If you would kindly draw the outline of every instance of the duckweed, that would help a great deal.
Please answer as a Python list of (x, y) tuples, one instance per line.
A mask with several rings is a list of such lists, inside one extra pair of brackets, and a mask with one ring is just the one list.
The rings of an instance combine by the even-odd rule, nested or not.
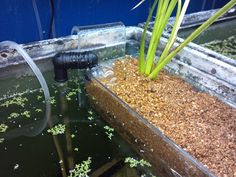
[(81, 89), (79, 87), (75, 89), (71, 89), (71, 91), (70, 92), (66, 94), (66, 99), (70, 101), (72, 96), (77, 95), (77, 93), (82, 93)]
[(93, 112), (90, 110), (87, 112), (91, 115), (93, 115)]
[(128, 165), (132, 168), (139, 166), (137, 165), (151, 167), (151, 164), (148, 162), (142, 159), (141, 160), (137, 160), (131, 157), (126, 157), (124, 162), (130, 164)]
[(30, 118), (30, 111), (23, 111), (25, 112), (21, 113), (21, 115), (27, 118)]
[(8, 119), (17, 118), (21, 115), (18, 113), (12, 112), (14, 113), (11, 113), (9, 117), (8, 118)]
[(90, 117), (89, 115), (88, 120), (92, 121), (94, 119), (91, 115)]
[(4, 124), (0, 124), (0, 133), (6, 132), (6, 131), (8, 128), (8, 126)]
[(0, 105), (4, 107), (9, 107), (11, 105), (17, 105), (23, 107), (25, 106), (25, 103), (29, 100), (25, 97), (17, 96), (19, 97), (15, 97), (11, 99), (6, 101), (2, 104)]
[(61, 124), (59, 124), (55, 126), (50, 129), (47, 130), (48, 133), (52, 133), (52, 135), (64, 134), (66, 126), (65, 128), (65, 125)]
[(37, 100), (41, 100), (42, 98), (41, 94), (40, 96), (39, 94), (37, 97)]
[(54, 96), (50, 98), (50, 102), (52, 105), (56, 104), (56, 100)]
[(66, 98), (67, 100), (71, 100), (71, 97), (77, 94), (78, 93), (71, 91), (73, 92), (68, 92), (70, 93), (66, 94)]
[(74, 92), (82, 93), (81, 89), (79, 87), (71, 90), (73, 91)]
[(5, 139), (4, 138), (0, 138), (0, 143), (3, 143)]
[(34, 111), (38, 112), (42, 112), (42, 109), (39, 109), (39, 108)]
[(88, 159), (79, 164), (76, 164), (74, 169), (69, 171), (70, 175), (67, 177), (87, 177), (89, 172), (91, 171), (90, 167), (92, 160), (91, 162), (91, 157), (88, 157)]
[(107, 134), (109, 139), (111, 140), (114, 135), (113, 136), (114, 129), (106, 125), (105, 127), (104, 125), (104, 129), (107, 131), (105, 133)]

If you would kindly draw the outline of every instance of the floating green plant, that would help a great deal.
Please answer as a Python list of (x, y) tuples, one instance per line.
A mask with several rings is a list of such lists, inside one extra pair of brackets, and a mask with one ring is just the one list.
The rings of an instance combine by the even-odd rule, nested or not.
[(126, 157), (124, 162), (130, 164), (128, 165), (132, 168), (139, 166), (137, 165), (151, 167), (151, 164), (143, 159), (139, 160), (135, 159), (131, 157)]
[(3, 143), (5, 139), (4, 138), (0, 138), (0, 143)]
[(82, 93), (81, 88), (79, 87), (75, 89), (72, 89), (72, 91), (80, 93)]
[(114, 135), (113, 136), (114, 129), (106, 125), (105, 127), (104, 125), (104, 129), (107, 131), (105, 133), (107, 134), (109, 139), (111, 140)]
[(53, 135), (64, 134), (66, 126), (65, 128), (65, 125), (61, 124), (59, 124), (55, 126), (50, 129), (47, 130), (47, 132), (52, 134)]
[(56, 100), (54, 96), (50, 98), (50, 102), (53, 106), (54, 105), (56, 104)]
[(67, 94), (66, 95), (66, 99), (70, 101), (72, 96), (76, 95), (78, 93), (76, 92), (72, 91)]
[(25, 112), (21, 113), (21, 115), (27, 118), (30, 118), (30, 111), (23, 111)]
[(19, 164), (15, 164), (13, 169), (16, 170), (19, 168)]
[(36, 112), (42, 112), (42, 109), (36, 108), (38, 109), (35, 109)]
[(18, 113), (12, 112), (14, 113), (11, 113), (9, 117), (8, 118), (8, 119), (17, 118), (21, 115)]
[(92, 121), (93, 119), (94, 121), (94, 117), (90, 116), (88, 116), (88, 120)]
[(37, 98), (37, 100), (41, 100), (43, 97), (40, 95), (38, 95)]
[(72, 96), (79, 94), (77, 93), (82, 93), (81, 89), (79, 87), (75, 89), (71, 89), (71, 91), (66, 94), (66, 99), (70, 101)]
[[(189, 43), (192, 41), (221, 16), (225, 13), (236, 4), (236, 0), (231, 0), (223, 7), (219, 10), (198, 28), (178, 46), (175, 48), (172, 47), (176, 39), (179, 28), (184, 16), (190, 0), (185, 0), (182, 7), (182, 0), (155, 0), (153, 4), (147, 19), (142, 36), (140, 46), (139, 68), (139, 72), (146, 75), (151, 79), (156, 79), (159, 73), (164, 67), (165, 65), (169, 63), (171, 59)], [(165, 27), (167, 24), (168, 20), (176, 6), (177, 4), (177, 8), (176, 19), (173, 28), (167, 43), (158, 60), (155, 62), (156, 50), (158, 46)], [(147, 53), (146, 58), (144, 53), (147, 28), (155, 8), (157, 8), (153, 30)]]
[(29, 100), (25, 97), (17, 96), (19, 97), (15, 97), (11, 99), (6, 101), (2, 104), (0, 105), (4, 107), (9, 107), (11, 105), (17, 105), (23, 107), (25, 106), (25, 103)]
[(90, 110), (88, 111), (89, 117), (88, 115), (88, 120), (92, 121), (94, 118), (94, 114), (92, 110)]
[(0, 124), (0, 133), (2, 133), (6, 132), (6, 131), (8, 128), (8, 126), (4, 124)]
[(76, 164), (74, 169), (69, 171), (70, 175), (67, 177), (87, 177), (89, 172), (91, 171), (90, 166), (92, 162), (91, 159), (91, 157), (88, 157), (88, 159), (79, 164)]
[(93, 115), (94, 114), (93, 111), (89, 110), (88, 113), (88, 114)]
[(92, 95), (92, 100), (96, 100), (97, 99), (93, 96)]

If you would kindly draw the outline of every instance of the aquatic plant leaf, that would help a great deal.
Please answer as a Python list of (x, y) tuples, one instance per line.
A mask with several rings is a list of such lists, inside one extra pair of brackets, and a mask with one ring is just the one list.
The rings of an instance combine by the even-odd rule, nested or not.
[(87, 177), (89, 172), (91, 171), (90, 166), (92, 162), (91, 159), (91, 157), (88, 157), (88, 159), (79, 164), (76, 164), (74, 169), (69, 171), (70, 175), (67, 177)]
[(57, 124), (59, 125), (56, 125), (50, 129), (47, 130), (47, 132), (52, 134), (53, 135), (54, 135), (64, 134), (66, 128), (65, 125), (61, 124)]

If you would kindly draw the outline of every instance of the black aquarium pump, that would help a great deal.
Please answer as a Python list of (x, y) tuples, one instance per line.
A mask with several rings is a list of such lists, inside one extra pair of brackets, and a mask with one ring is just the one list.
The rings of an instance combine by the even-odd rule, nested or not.
[(65, 53), (58, 53), (58, 54), (54, 56), (53, 60), (55, 77), (55, 81), (60, 82), (64, 82), (68, 80), (68, 76), (67, 71), (69, 69), (85, 69), (89, 68), (89, 69), (97, 65), (98, 61), (98, 59), (97, 55), (91, 52), (71, 52), (67, 53), (63, 52)]

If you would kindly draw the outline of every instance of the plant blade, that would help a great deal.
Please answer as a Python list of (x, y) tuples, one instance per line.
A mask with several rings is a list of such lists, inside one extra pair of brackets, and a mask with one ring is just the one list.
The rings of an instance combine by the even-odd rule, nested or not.
[(148, 27), (148, 25), (149, 23), (154, 10), (157, 4), (158, 0), (155, 0), (152, 6), (147, 19), (145, 25), (141, 39), (140, 48), (139, 64), (139, 70), (141, 74), (144, 74), (145, 68), (145, 54), (144, 56), (145, 50), (145, 44), (146, 34)]
[(170, 2), (165, 0), (161, 8), (160, 16), (159, 20), (156, 20), (155, 23), (158, 23), (158, 28), (155, 30), (153, 30), (153, 34), (152, 36), (154, 40), (150, 42), (151, 46), (150, 44), (147, 55), (147, 59), (145, 71), (145, 74), (148, 75), (150, 74), (153, 66), (155, 57), (156, 51), (158, 45), (163, 32), (165, 27), (168, 22), (168, 20), (173, 11), (176, 4), (177, 0), (173, 0)]
[(192, 41), (198, 36), (207, 28), (213, 23), (221, 16), (225, 13), (236, 4), (236, 0), (232, 0), (229, 2), (217, 12), (211, 17), (206, 21), (199, 27), (188, 37), (173, 51), (161, 62), (160, 61), (159, 67), (156, 67), (153, 71), (148, 77), (151, 79), (155, 79), (160, 71), (175, 55), (180, 51), (189, 43)]

